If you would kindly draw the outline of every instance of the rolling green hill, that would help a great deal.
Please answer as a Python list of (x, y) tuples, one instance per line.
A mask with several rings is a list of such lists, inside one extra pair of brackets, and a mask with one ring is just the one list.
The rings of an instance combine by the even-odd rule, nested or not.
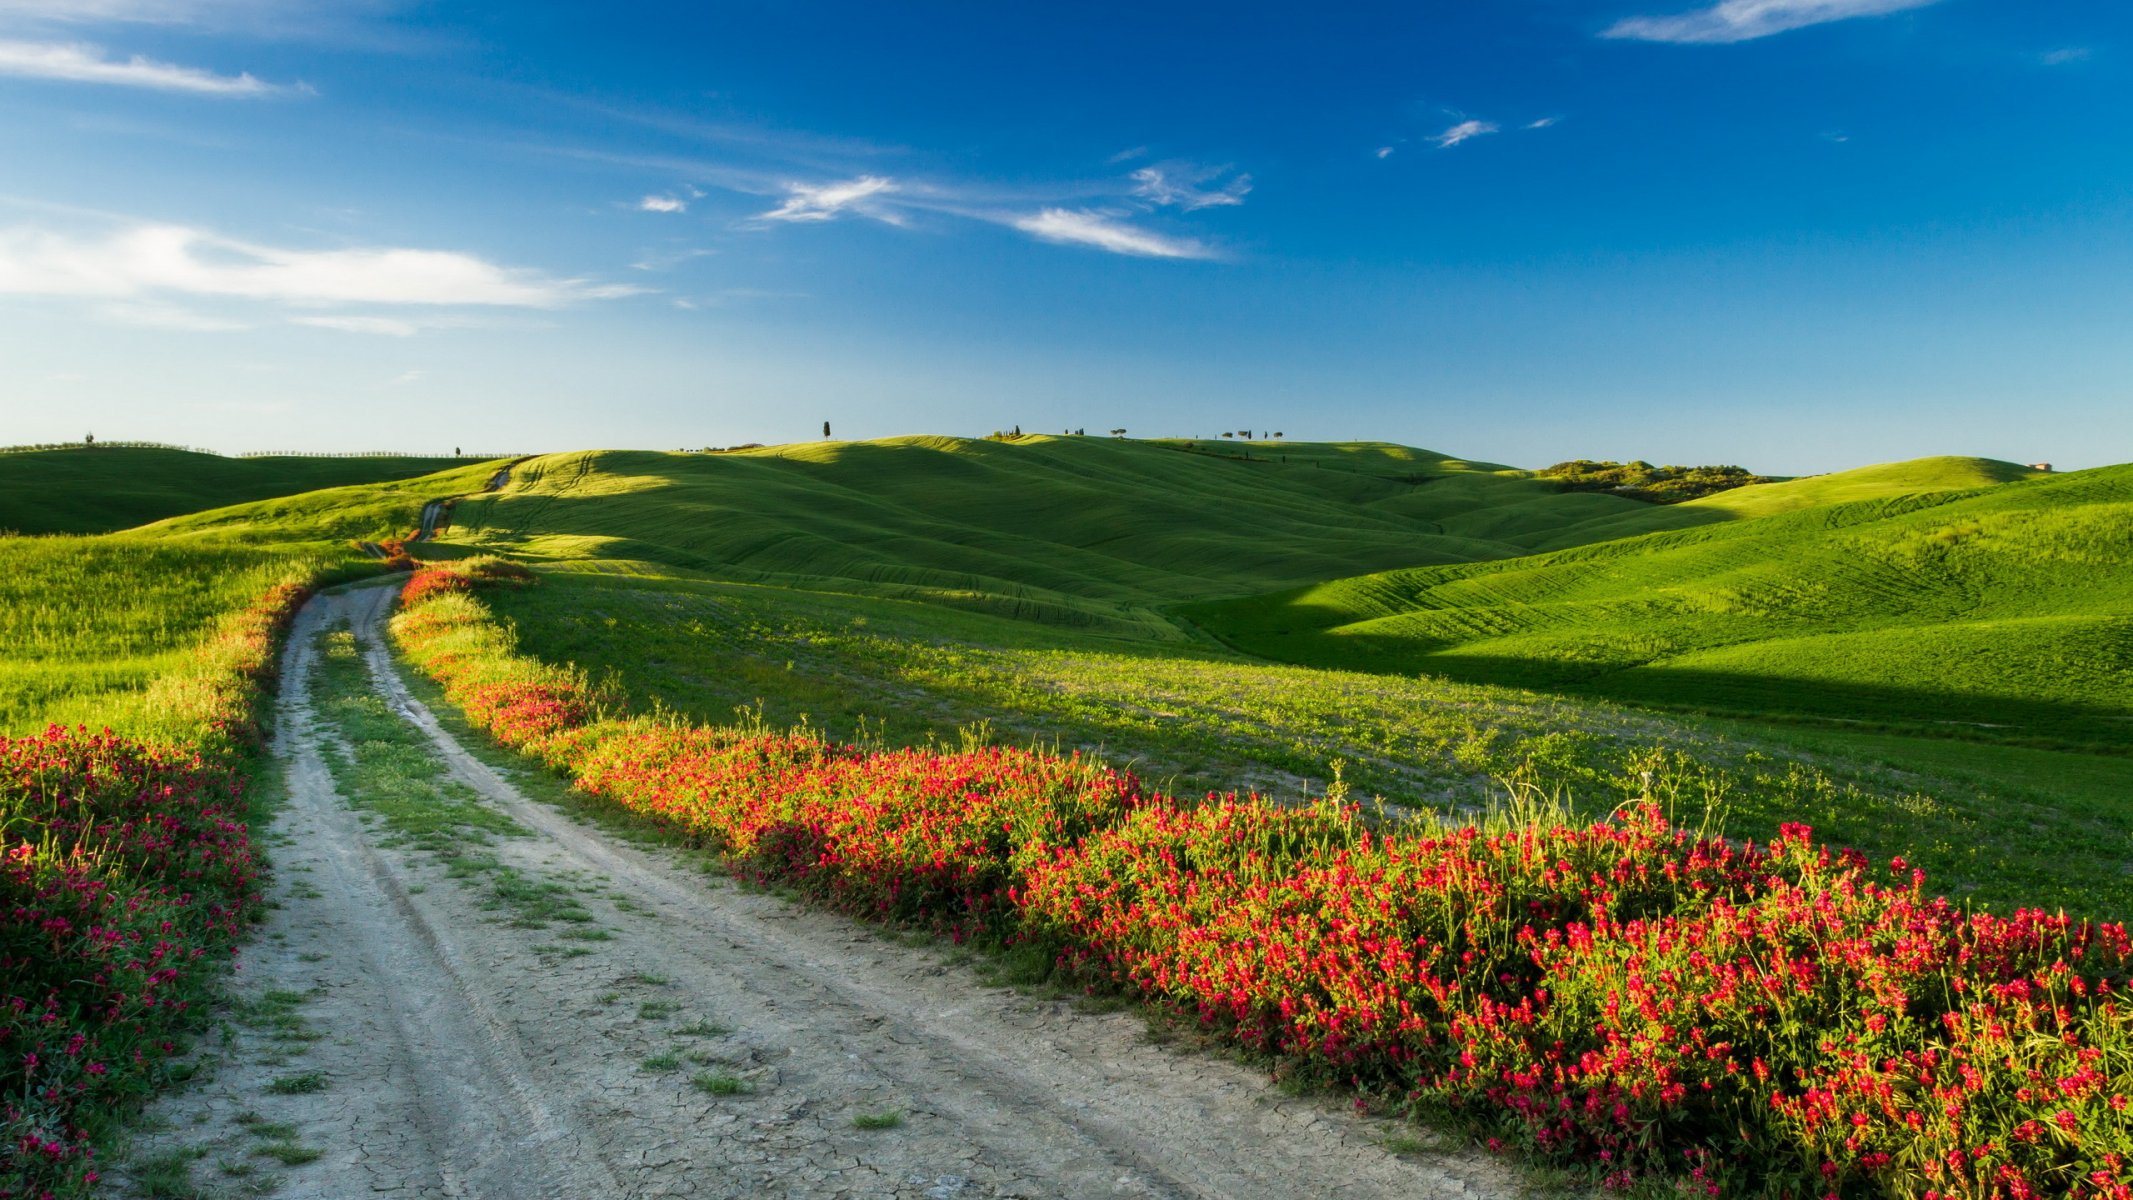
[(112, 532), (187, 513), (324, 488), (392, 481), (424, 475), (465, 462), (461, 459), (409, 457), (264, 457), (237, 459), (183, 450), (129, 447), (83, 447), (0, 454), (0, 531), (28, 534)]
[[(1282, 661), (1505, 683), (1647, 703), (1972, 730), (2049, 742), (2125, 744), (2133, 740), (2133, 465), (2045, 477), (1976, 460), (1925, 461), (1754, 488), (1679, 506), (1774, 510), (1772, 515), (1510, 560), (1379, 573), (1184, 609), (1189, 619), (1243, 650)], [(1991, 486), (1921, 491), (1899, 489), (1966, 476)], [(1879, 499), (1840, 498), (1879, 488)]]
[(787, 446), (709, 455), (607, 452), (547, 456), (521, 464), (505, 491), (459, 504), (451, 540), (485, 548), (627, 572), (633, 563), (684, 568), (725, 579), (894, 596), (1143, 636), (1179, 636), (1150, 606), (1210, 596), (1233, 595), (1386, 567), (1493, 559), (1598, 536), (1725, 519), (1722, 514), (1672, 512), (1612, 496), (1563, 494), (1516, 471), (1386, 444), (1259, 446), (1187, 450), (1187, 444), (1038, 436), (1002, 441), (917, 437), (870, 442)]

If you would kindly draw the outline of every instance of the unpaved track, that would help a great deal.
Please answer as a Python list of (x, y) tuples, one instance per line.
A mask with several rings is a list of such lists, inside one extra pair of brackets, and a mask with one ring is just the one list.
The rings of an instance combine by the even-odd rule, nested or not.
[[(1278, 1096), (1255, 1071), (1225, 1061), (1153, 1048), (1139, 1019), (984, 988), (932, 948), (897, 945), (852, 922), (716, 883), (689, 859), (615, 840), (532, 801), (462, 747), (401, 686), (382, 641), (391, 590), (376, 588), (313, 601), (291, 637), (280, 750), (290, 765), (289, 846), (276, 854), (285, 875), (311, 885), (283, 896), (266, 940), (250, 952), (250, 988), (318, 989), (305, 1014), (327, 1037), (289, 1068), (234, 1063), (207, 1085), (162, 1107), (173, 1125), (242, 1148), (232, 1122), (242, 1107), (297, 1126), (324, 1158), (290, 1171), (278, 1195), (865, 1197), (1509, 1197), (1517, 1191), (1499, 1166), (1473, 1156), (1392, 1155), (1378, 1144), (1387, 1130), (1317, 1101)], [(424, 854), (383, 849), (337, 796), (320, 757), (305, 684), (314, 633), (344, 620), (361, 632), (375, 683), (395, 709), (427, 735), (453, 774), (535, 834), (498, 844), (498, 856), (527, 875), (576, 882), (613, 936), (569, 957), (550, 932), (507, 928)], [(744, 1095), (706, 1096), (681, 1072), (644, 1069), (645, 1058), (691, 1048), (753, 1087)], [(318, 1095), (259, 1097), (263, 1077), (294, 1069), (323, 1069), (331, 1085)], [(900, 1111), (900, 1128), (859, 1131), (854, 1116)]]

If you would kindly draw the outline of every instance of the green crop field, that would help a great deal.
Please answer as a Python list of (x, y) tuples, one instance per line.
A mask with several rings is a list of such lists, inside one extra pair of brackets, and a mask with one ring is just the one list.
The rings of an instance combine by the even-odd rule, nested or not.
[[(1728, 504), (1753, 512), (1777, 492), (1789, 498), (1766, 516), (1517, 559), (1379, 573), (1183, 609), (1192, 621), (1243, 651), (1281, 661), (1512, 684), (1642, 703), (1756, 714), (1787, 714), (1994, 736), (2043, 744), (2133, 745), (2133, 466), (1983, 485), (1851, 499), (1859, 490), (1842, 476), (1749, 488), (1680, 507)], [(1856, 473), (1877, 487), (1907, 476), (1945, 481), (1949, 459)], [(1823, 501), (1786, 511), (1793, 497)]]
[(191, 512), (327, 488), (408, 479), (463, 464), (460, 459), (387, 456), (365, 457), (274, 456), (237, 459), (183, 450), (136, 447), (83, 447), (0, 454), (0, 531), (21, 534), (84, 534), (112, 532)]

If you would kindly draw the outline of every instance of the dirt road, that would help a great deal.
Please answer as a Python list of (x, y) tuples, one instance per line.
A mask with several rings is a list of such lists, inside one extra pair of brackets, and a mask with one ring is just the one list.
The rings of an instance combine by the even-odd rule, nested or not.
[[(157, 1106), (163, 1130), (141, 1154), (191, 1155), (194, 1180), (240, 1193), (275, 1175), (279, 1196), (706, 1197), (1509, 1197), (1517, 1192), (1501, 1167), (1470, 1155), (1392, 1154), (1381, 1143), (1395, 1128), (1356, 1119), (1329, 1102), (1282, 1097), (1248, 1067), (1151, 1046), (1141, 1020), (986, 988), (934, 946), (908, 946), (857, 924), (723, 884), (687, 858), (612, 837), (526, 798), (506, 776), (468, 753), (402, 688), (381, 639), (391, 591), (378, 588), (313, 601), (290, 640), (278, 751), (290, 773), (274, 913), (264, 938), (247, 951), (237, 1035), (212, 1079)], [(390, 843), (339, 796), (321, 753), (335, 735), (318, 720), (306, 683), (317, 632), (339, 621), (358, 629), (374, 685), (430, 742), (440, 765), (532, 835), (498, 840), (493, 851), (519, 876), (566, 885), (592, 920), (567, 930), (516, 928), (435, 856)]]

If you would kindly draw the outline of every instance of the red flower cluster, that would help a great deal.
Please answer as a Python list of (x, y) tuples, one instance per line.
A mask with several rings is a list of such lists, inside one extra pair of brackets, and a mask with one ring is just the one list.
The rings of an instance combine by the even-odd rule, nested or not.
[(682, 830), (756, 877), (785, 881), (848, 912), (1045, 945), (1066, 968), (1179, 1006), (1297, 1072), (1412, 1109), (1454, 1113), (1551, 1158), (1587, 1165), (1614, 1187), (1649, 1179), (1700, 1195), (2133, 1198), (2133, 1013), (2122, 1003), (2133, 961), (2127, 929), (2036, 913), (1977, 915), (1924, 893), (1920, 874), (1815, 845), (1807, 828), (1789, 825), (1770, 846), (1733, 846), (1672, 828), (1655, 807), (1631, 808), (1594, 824), (1537, 821), (1496, 833), (1379, 834), (1337, 805), (1294, 808), (1232, 795), (1194, 804), (1143, 792), (1132, 777), (1076, 758), (1001, 749), (862, 751), (809, 736), (601, 720), (581, 679), (519, 656), (470, 596), (406, 613), (394, 625), (403, 645), (484, 728), (574, 774), (583, 790)]
[(206, 997), (257, 902), (257, 869), (245, 824), (237, 755), (258, 742), (258, 705), (272, 679), (279, 636), (309, 591), (294, 585), (279, 587), (227, 622), (200, 648), (190, 669), (160, 680), (149, 692), (153, 707), (192, 742), (182, 749), (54, 726), (37, 736), (0, 740), (0, 1030), (0, 1197), (74, 1194), (94, 1184), (92, 1126), (122, 1098), (143, 1094), (175, 1049), (171, 1037), (189, 1007)]

